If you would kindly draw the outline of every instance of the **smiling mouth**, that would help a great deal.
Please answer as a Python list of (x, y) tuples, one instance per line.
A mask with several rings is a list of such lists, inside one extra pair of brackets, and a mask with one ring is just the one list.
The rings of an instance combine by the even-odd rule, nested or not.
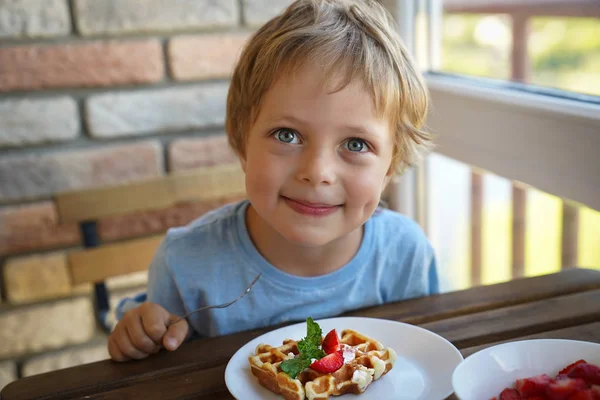
[(300, 200), (296, 200), (283, 196), (282, 197), (286, 204), (296, 212), (303, 215), (319, 217), (330, 215), (343, 206), (341, 205), (333, 205), (318, 203), (313, 203), (307, 202)]

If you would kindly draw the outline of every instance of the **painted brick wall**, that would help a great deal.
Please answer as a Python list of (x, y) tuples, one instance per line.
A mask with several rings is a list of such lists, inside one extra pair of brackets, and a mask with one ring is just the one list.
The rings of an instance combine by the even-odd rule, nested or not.
[[(67, 271), (66, 251), (82, 246), (77, 225), (59, 224), (52, 195), (60, 191), (125, 183), (201, 166), (231, 162), (235, 159), (224, 137), (225, 100), (231, 71), (242, 45), (254, 29), (288, 5), (292, 0), (43, 0), (0, 1), (0, 173), (0, 387), (21, 377), (107, 358), (106, 338), (93, 321), (91, 286), (71, 287)], [(181, 205), (171, 209), (105, 219), (98, 223), (102, 240), (115, 240), (163, 232), (169, 227), (184, 224), (220, 204), (210, 203)], [(111, 279), (108, 287), (114, 291), (113, 301), (121, 295), (144, 289), (145, 273)]]

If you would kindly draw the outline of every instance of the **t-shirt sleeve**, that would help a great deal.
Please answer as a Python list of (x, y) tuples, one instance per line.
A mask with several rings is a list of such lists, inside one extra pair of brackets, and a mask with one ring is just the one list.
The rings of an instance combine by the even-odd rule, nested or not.
[(168, 255), (167, 250), (169, 237), (167, 237), (160, 245), (149, 268), (148, 279), (148, 294), (147, 301), (159, 304), (172, 314), (183, 315), (186, 313), (185, 308), (175, 281), (168, 263)]
[(382, 225), (382, 230), (380, 231), (382, 255), (380, 262), (383, 270), (378, 281), (382, 291), (382, 299), (386, 302), (397, 301), (436, 294), (440, 293), (440, 288), (437, 259), (433, 247), (419, 225), (413, 221), (390, 213), (387, 223)]
[(395, 285), (392, 296), (396, 299), (405, 299), (430, 295), (439, 293), (439, 281), (436, 257), (433, 248), (424, 236), (423, 236), (419, 242), (415, 243), (415, 247), (408, 252), (402, 269), (402, 273), (396, 275)]
[(438, 294), (440, 293), (439, 280), (437, 261), (437, 258), (432, 248), (431, 253), (431, 261), (429, 265), (428, 274), (429, 291), (429, 295)]
[(116, 317), (119, 321), (126, 312), (141, 305), (145, 301), (156, 303), (160, 305), (173, 314), (180, 315), (185, 314), (185, 309), (175, 282), (169, 268), (167, 260), (167, 244), (168, 238), (165, 238), (158, 248), (150, 265), (148, 272), (148, 277), (147, 292), (139, 294), (133, 297), (127, 297), (121, 300), (116, 309)]

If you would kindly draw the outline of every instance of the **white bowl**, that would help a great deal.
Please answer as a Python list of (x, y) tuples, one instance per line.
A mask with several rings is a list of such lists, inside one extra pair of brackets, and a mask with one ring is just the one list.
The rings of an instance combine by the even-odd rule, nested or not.
[(564, 367), (580, 359), (584, 359), (588, 362), (600, 366), (600, 344), (590, 342), (556, 339), (540, 339), (511, 342), (490, 347), (473, 354), (460, 363), (453, 373), (452, 382), (456, 396), (462, 400), (488, 400), (499, 395), (502, 390), (507, 387), (514, 387), (516, 379), (525, 378), (545, 373), (553, 377)]

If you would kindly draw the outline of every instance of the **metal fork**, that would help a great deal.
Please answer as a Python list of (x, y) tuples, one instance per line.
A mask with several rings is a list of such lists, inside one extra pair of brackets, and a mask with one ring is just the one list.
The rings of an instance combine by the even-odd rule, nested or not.
[(179, 318), (170, 324), (168, 325), (170, 326), (182, 320), (187, 319), (191, 315), (197, 312), (208, 309), (217, 308), (224, 308), (228, 307), (236, 302), (242, 298), (247, 294), (248, 294), (253, 286), (258, 280), (263, 273), (259, 273), (253, 280), (245, 290), (242, 294), (235, 299), (229, 302), (218, 305), (206, 306), (196, 309), (190, 312)]

